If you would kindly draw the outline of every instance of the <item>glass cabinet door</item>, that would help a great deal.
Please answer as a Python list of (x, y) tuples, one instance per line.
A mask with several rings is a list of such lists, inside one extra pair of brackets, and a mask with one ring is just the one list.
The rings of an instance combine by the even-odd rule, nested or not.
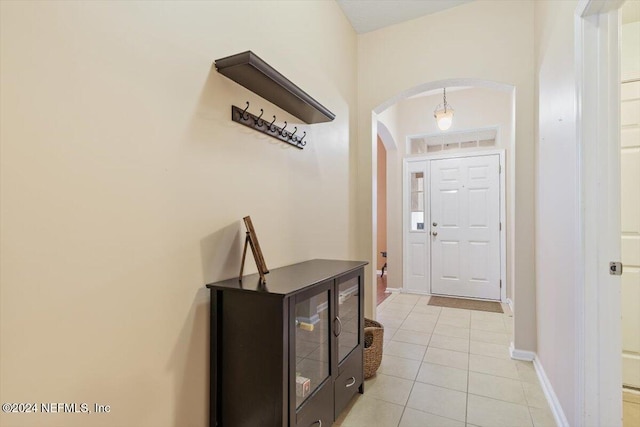
[(359, 345), (361, 324), (359, 324), (360, 320), (360, 294), (361, 290), (360, 281), (360, 275), (357, 276), (338, 284), (338, 293), (337, 318), (339, 326), (339, 333), (337, 337), (338, 345), (338, 358), (339, 364), (355, 348)]
[(330, 376), (330, 339), (329, 290), (325, 291), (300, 300), (296, 300), (295, 311), (295, 357), (296, 363), (295, 372), (296, 408), (300, 407), (303, 402)]

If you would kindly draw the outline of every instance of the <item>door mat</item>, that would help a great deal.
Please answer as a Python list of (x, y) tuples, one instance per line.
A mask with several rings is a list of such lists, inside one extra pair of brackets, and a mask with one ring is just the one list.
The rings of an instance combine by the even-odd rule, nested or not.
[(447, 297), (443, 297), (431, 296), (427, 305), (435, 306), (453, 308), (472, 310), (491, 312), (500, 313), (504, 313), (500, 303), (496, 302), (475, 300), (471, 300)]

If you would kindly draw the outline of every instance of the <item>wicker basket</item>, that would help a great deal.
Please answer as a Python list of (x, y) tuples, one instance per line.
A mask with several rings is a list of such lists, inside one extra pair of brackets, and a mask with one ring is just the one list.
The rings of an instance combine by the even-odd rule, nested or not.
[(384, 330), (383, 325), (375, 321), (365, 318), (364, 338), (364, 375), (365, 379), (375, 375), (382, 361), (383, 345), (383, 340)]

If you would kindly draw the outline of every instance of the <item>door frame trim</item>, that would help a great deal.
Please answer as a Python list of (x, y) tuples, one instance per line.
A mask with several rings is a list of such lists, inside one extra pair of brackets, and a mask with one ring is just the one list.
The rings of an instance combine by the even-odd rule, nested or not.
[(620, 93), (619, 10), (624, 0), (580, 0), (575, 15), (576, 93), (576, 127), (578, 156), (576, 252), (578, 256), (576, 284), (576, 331), (577, 341), (575, 381), (575, 408), (574, 417), (576, 425), (603, 425), (620, 426), (622, 415), (622, 385), (620, 276), (609, 276), (607, 269), (609, 262), (620, 258)]
[[(506, 248), (508, 224), (506, 218), (506, 166), (505, 162), (506, 156), (506, 149), (492, 149), (488, 150), (479, 150), (460, 152), (429, 154), (418, 156), (408, 156), (403, 159), (403, 208), (402, 212), (403, 226), (403, 251), (407, 255), (406, 240), (407, 227), (406, 220), (406, 216), (408, 188), (407, 175), (409, 163), (427, 161), (426, 171), (429, 182), (424, 184), (430, 186), (430, 161), (435, 160), (498, 155), (501, 172), (499, 175), (499, 201), (500, 205), (499, 209), (500, 221), (502, 224), (502, 230), (500, 230), (500, 279), (502, 282), (502, 286), (500, 290), (500, 300), (503, 304), (507, 302), (507, 296), (506, 292), (507, 288), (510, 284), (507, 279), (506, 262), (506, 257), (507, 253)], [(406, 276), (408, 257), (404, 256), (405, 259), (403, 276)], [(425, 211), (430, 205), (430, 193), (425, 203)], [(431, 281), (429, 280), (429, 290), (424, 294), (431, 295)], [(429, 278), (431, 274), (431, 266), (429, 262)]]

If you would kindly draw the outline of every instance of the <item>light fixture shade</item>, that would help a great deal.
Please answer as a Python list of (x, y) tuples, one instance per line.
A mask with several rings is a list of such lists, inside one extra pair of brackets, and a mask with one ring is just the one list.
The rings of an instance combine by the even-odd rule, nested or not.
[(436, 120), (438, 128), (441, 130), (447, 130), (451, 127), (453, 119), (454, 110), (450, 107), (446, 109), (439, 109), (435, 111), (434, 116)]

